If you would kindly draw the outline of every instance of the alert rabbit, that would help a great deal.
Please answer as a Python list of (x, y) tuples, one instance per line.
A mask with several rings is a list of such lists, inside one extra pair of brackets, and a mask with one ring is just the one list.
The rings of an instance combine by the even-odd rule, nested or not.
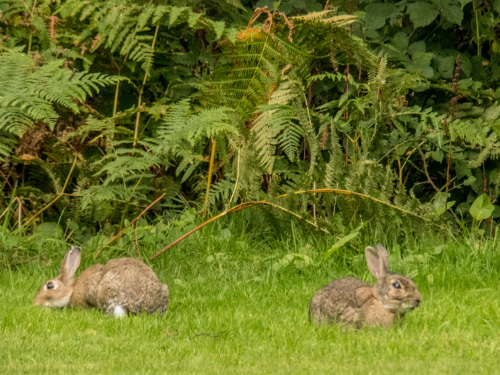
[(332, 281), (314, 295), (311, 301), (309, 309), (309, 321), (313, 320), (319, 324), (326, 322), (330, 323), (339, 322), (357, 329), (365, 325), (370, 326), (380, 325), (385, 328), (391, 325), (398, 320), (402, 321), (406, 313), (418, 307), (422, 301), (422, 297), (413, 281), (405, 276), (390, 272), (387, 251), (382, 245), (378, 244), (374, 247), (369, 246), (364, 250), (369, 270), (377, 280), (374, 286), (355, 278), (345, 278)]
[(167, 310), (169, 301), (169, 294), (167, 285), (161, 283), (152, 269), (140, 260), (129, 258), (120, 258), (111, 260), (104, 265), (99, 264), (92, 266), (81, 273), (75, 281), (73, 277), (80, 264), (81, 256), (81, 248), (73, 245), (65, 256), (62, 263), (59, 276), (46, 282), (40, 289), (35, 300), (35, 305), (41, 306), (82, 308), (80, 309), (96, 308), (116, 317), (124, 317), (129, 313), (136, 314), (144, 311), (148, 313), (158, 312), (162, 314)]

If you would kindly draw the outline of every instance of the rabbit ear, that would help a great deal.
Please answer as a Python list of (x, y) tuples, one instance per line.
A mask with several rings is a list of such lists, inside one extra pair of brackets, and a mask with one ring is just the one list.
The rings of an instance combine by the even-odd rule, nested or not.
[(60, 270), (60, 275), (62, 276), (62, 280), (65, 284), (69, 284), (73, 281), (73, 277), (80, 264), (81, 256), (81, 248), (78, 246), (72, 246), (65, 256), (62, 263)]
[(387, 250), (385, 249), (383, 245), (379, 244), (376, 244), (375, 247), (382, 259), (385, 265), (387, 272), (390, 272), (389, 262), (389, 258)]
[[(375, 249), (374, 247), (368, 246), (365, 250), (365, 255), (367, 262), (368, 267), (370, 271), (377, 279), (381, 279), (385, 277), (389, 271), (387, 264), (387, 253), (382, 246), (383, 251), (379, 250), (379, 248)], [(385, 252), (385, 260), (384, 257), (384, 250)]]

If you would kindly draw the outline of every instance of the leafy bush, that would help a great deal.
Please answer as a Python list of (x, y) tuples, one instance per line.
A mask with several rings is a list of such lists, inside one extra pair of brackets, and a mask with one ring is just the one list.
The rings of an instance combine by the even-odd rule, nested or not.
[[(171, 215), (189, 205), (208, 211), (224, 210), (243, 202), (267, 200), (331, 232), (346, 233), (359, 225), (397, 235), (425, 235), (447, 221), (457, 229), (475, 217), (468, 214), (471, 204), (484, 193), (494, 206), (500, 194), (499, 141), (500, 128), (497, 83), (500, 78), (495, 30), (499, 11), (496, 2), (398, 1), (335, 1), (335, 7), (315, 1), (297, 2), (235, 1), (147, 3), (121, 0), (88, 3), (80, 0), (28, 2), (1, 0), (0, 156), (4, 158), (2, 173), (5, 182), (0, 201), (1, 210), (22, 211), (26, 223), (70, 219), (89, 230), (116, 231), (164, 192), (165, 196), (148, 214)], [(262, 210), (271, 224), (287, 212), (266, 209)], [(494, 224), (496, 205), (485, 224)], [(103, 87), (91, 98), (91, 89), (113, 84), (114, 88)], [(357, 194), (332, 194), (332, 189), (349, 191)]]

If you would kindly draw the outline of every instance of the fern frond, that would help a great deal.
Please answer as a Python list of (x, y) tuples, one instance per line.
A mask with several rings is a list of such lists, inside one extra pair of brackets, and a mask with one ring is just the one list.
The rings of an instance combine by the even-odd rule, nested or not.
[(322, 11), (312, 12), (305, 15), (303, 15), (291, 17), (292, 20), (297, 20), (312, 21), (320, 19), (324, 19), (327, 16), (335, 12), (334, 10), (324, 10)]
[(294, 81), (284, 81), (272, 94), (267, 105), (262, 105), (257, 108), (257, 112), (261, 112), (254, 122), (252, 128), (252, 133), (255, 134), (255, 146), (259, 153), (260, 162), (268, 174), (273, 170), (273, 164), (276, 145), (279, 143), (291, 161), (294, 158), (300, 142), (301, 129), (291, 121), (296, 115), (296, 109), (289, 104), (298, 96), (297, 91), (293, 89)]
[(322, 11), (314, 12), (299, 16), (291, 17), (292, 20), (313, 21), (320, 21), (326, 23), (334, 24), (335, 26), (340, 27), (348, 25), (354, 22), (357, 17), (352, 15), (345, 15), (329, 17), (332, 13), (336, 12), (333, 10), (324, 10)]
[[(16, 144), (16, 139), (9, 133), (5, 131), (0, 131), (0, 161), (4, 161), (5, 159), (3, 158), (9, 157), (12, 152), (12, 151)], [(0, 121), (2, 121), (1, 119), (0, 117)]]
[(160, 126), (158, 130), (158, 139), (161, 140), (158, 150), (159, 153), (177, 152), (177, 150), (182, 149), (181, 144), (188, 144), (193, 145), (201, 140), (213, 137), (220, 133), (229, 133), (238, 134), (237, 130), (230, 123), (231, 118), (230, 114), (231, 110), (228, 108), (205, 109), (197, 113), (192, 110), (190, 101), (186, 99), (172, 106), (169, 111), (165, 119), (164, 125)]
[(97, 74), (78, 73), (74, 75), (71, 71), (62, 68), (63, 61), (54, 61), (42, 66), (37, 66), (34, 60), (28, 56), (17, 51), (12, 50), (0, 54), (0, 76), (2, 80), (0, 87), (0, 129), (4, 129), (17, 135), (22, 135), (26, 129), (37, 121), (44, 121), (52, 131), (59, 116), (52, 105), (56, 103), (79, 114), (79, 108), (73, 99), (75, 98), (80, 101), (85, 101), (87, 97), (102, 86), (116, 83), (124, 78)]
[(227, 203), (235, 187), (235, 182), (228, 180), (221, 180), (212, 185), (209, 194), (209, 199), (208, 203), (211, 207), (220, 201), (224, 201)]
[(484, 113), (483, 118), (487, 120), (495, 120), (499, 118), (500, 114), (500, 106), (497, 104), (499, 103), (494, 103), (484, 111)]

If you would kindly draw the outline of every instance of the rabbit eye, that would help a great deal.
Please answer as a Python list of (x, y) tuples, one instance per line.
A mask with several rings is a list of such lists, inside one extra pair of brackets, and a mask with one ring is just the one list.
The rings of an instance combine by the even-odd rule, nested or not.
[(49, 290), (54, 288), (55, 286), (53, 282), (48, 282), (46, 286), (47, 289)]
[(399, 289), (400, 289), (400, 284), (397, 282), (396, 282), (392, 284), (394, 288)]

